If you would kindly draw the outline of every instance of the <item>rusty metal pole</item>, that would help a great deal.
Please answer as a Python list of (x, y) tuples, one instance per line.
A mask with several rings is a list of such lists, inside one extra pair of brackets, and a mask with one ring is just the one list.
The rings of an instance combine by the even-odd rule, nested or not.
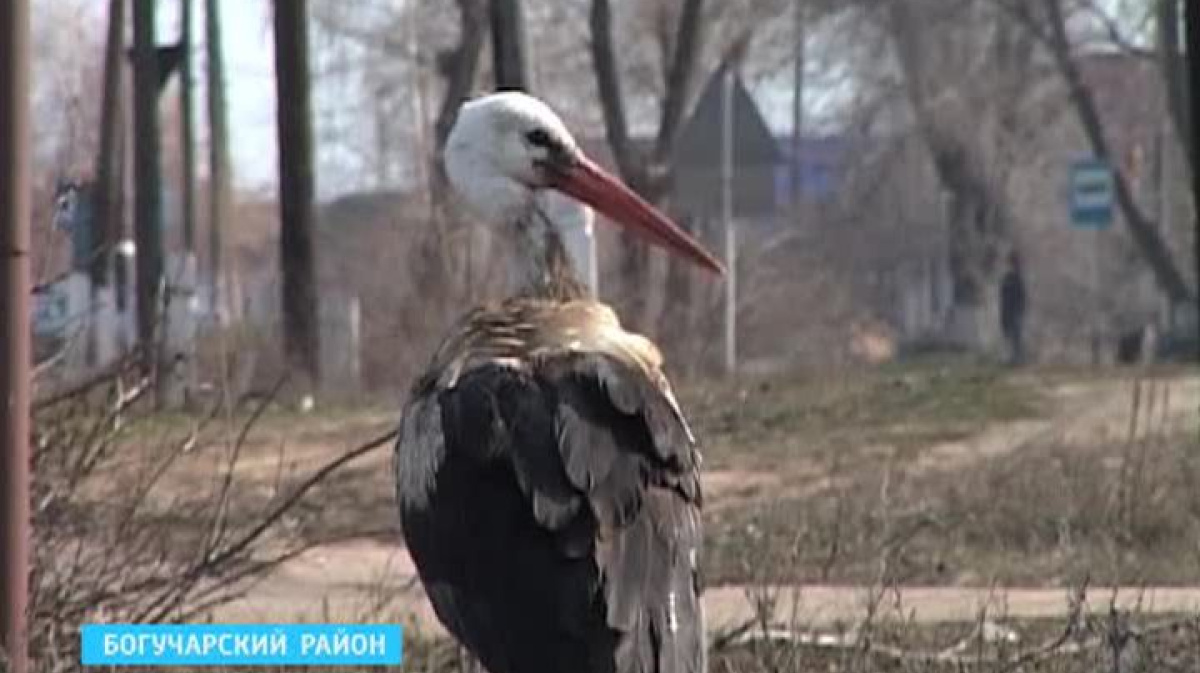
[(30, 545), (30, 373), (29, 280), (29, 81), (29, 0), (8, 0), (0, 3), (0, 316), (5, 334), (0, 339), (0, 457), (0, 599), (0, 635), (9, 673), (29, 673), (27, 616)]

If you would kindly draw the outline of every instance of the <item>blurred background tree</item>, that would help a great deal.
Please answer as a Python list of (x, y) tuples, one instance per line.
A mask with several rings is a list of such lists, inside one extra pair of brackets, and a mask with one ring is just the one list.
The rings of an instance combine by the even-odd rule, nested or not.
[[(462, 100), (493, 88), (527, 88), (558, 107), (587, 150), (716, 249), (721, 235), (703, 174), (720, 132), (700, 101), (725, 63), (740, 82), (735, 124), (739, 147), (768, 142), (774, 159), (762, 167), (738, 164), (735, 190), (741, 254), (737, 315), (745, 368), (831, 366), (934, 349), (994, 357), (1000, 353), (999, 286), (1011, 252), (1020, 252), (1030, 297), (1029, 339), (1036, 358), (1052, 361), (1086, 360), (1091, 333), (1108, 345), (1153, 326), (1167, 351), (1194, 326), (1195, 273), (1184, 263), (1191, 239), (1190, 160), (1179, 149), (1191, 137), (1181, 0), (1137, 2), (978, 0), (948, 4), (929, 0), (736, 0), (718, 3), (699, 0), (459, 0), (436, 3), (314, 0), (302, 19), (311, 26), (313, 180), (313, 287), (331, 315), (318, 318), (307, 361), (326, 362), (351, 389), (398, 385), (462, 308), (501, 293), (505, 240), (477, 224), (448, 197), (437, 155)], [(230, 121), (224, 90), (251, 75), (225, 72), (219, 1), (205, 0), (203, 97), (209, 112), (197, 138), (208, 152), (207, 165), (196, 167), (197, 197), (191, 207), (179, 203), (188, 183), (183, 107), (161, 107), (164, 237), (168, 261), (194, 243), (203, 305), (220, 306), (249, 343), (222, 366), (251, 383), (286, 365), (275, 343), (284, 338), (280, 289), (282, 255), (276, 187), (252, 188), (230, 153)], [(39, 134), (35, 157), (41, 170), (38, 266), (43, 279), (54, 279), (68, 267), (68, 237), (46, 226), (55, 176), (94, 172), (111, 185), (112, 242), (132, 230), (119, 208), (128, 189), (121, 159), (100, 170), (130, 139), (118, 127), (98, 154), (101, 82), (102, 8), (70, 1), (53, 5), (56, 33), (38, 19), (39, 67), (47, 73), (49, 53), (72, 59), (81, 43), (97, 55), (35, 80), (38, 123), (57, 132)], [(682, 370), (703, 372), (720, 361), (720, 288), (608, 228), (598, 227), (601, 298), (616, 304), (626, 323), (664, 342)], [(1082, 155), (1106, 157), (1114, 171), (1117, 216), (1112, 229), (1096, 237), (1070, 228), (1065, 199), (1069, 163)], [(163, 27), (179, 20), (178, 3), (165, 3)], [(261, 35), (269, 35), (269, 5), (260, 4)], [(219, 357), (197, 351), (195, 359), (211, 364)], [(197, 227), (179, 226), (194, 209)], [(412, 346), (396, 356), (396, 338)]]

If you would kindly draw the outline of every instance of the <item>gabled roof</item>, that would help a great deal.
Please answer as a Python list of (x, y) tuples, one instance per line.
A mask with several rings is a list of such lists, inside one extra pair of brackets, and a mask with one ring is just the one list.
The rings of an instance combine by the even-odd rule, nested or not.
[[(721, 142), (724, 118), (723, 87), (725, 68), (720, 68), (710, 77), (680, 135), (676, 147), (674, 161), (676, 166), (699, 170), (720, 170)], [(735, 71), (732, 88), (733, 100), (734, 163), (738, 168), (773, 165), (779, 161), (778, 148), (768, 126), (740, 76)]]

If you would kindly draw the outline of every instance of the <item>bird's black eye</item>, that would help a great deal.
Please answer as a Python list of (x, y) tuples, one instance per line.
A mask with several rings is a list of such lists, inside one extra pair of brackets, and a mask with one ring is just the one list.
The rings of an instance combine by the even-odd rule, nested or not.
[(541, 128), (537, 128), (530, 131), (525, 134), (525, 140), (532, 145), (537, 147), (550, 148), (553, 144), (553, 139), (547, 131)]

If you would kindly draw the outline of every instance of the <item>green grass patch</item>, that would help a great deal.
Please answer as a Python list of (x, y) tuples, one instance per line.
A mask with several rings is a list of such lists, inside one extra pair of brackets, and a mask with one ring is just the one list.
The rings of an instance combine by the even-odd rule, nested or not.
[(683, 391), (684, 404), (709, 457), (719, 464), (737, 459), (739, 463), (757, 456), (773, 460), (795, 454), (817, 457), (828, 451), (888, 445), (908, 450), (973, 434), (991, 423), (1036, 418), (1046, 411), (1047, 393), (1034, 379), (1017, 377), (1005, 370), (981, 365), (952, 366), (937, 361), (822, 376), (798, 376), (740, 381), (735, 384), (694, 385)]

